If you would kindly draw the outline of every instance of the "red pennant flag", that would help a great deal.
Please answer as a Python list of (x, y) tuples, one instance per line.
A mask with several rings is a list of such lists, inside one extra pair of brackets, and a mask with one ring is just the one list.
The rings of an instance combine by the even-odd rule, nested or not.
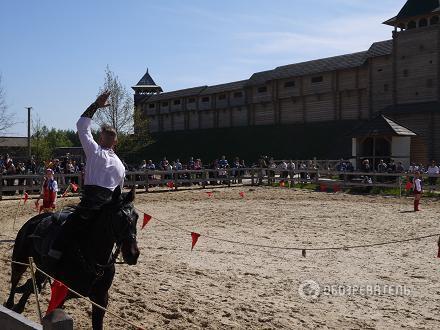
[(78, 189), (78, 185), (77, 185), (74, 183), (69, 184), (71, 185), (73, 192), (76, 192)]
[(147, 214), (144, 214), (143, 221), (143, 223), (141, 229), (145, 229), (144, 228), (152, 218), (153, 217)]
[(167, 187), (171, 189), (174, 188), (174, 183), (171, 181), (167, 183)]
[(412, 183), (411, 182), (407, 182), (405, 186), (405, 190), (408, 191), (410, 191), (412, 188)]
[(321, 184), (320, 187), (320, 191), (322, 192), (326, 192), (327, 190), (327, 186), (325, 184)]
[(335, 192), (339, 192), (341, 190), (339, 185), (334, 185), (333, 188), (334, 193)]
[(26, 203), (29, 197), (28, 193), (26, 191), (24, 194), (24, 205)]
[(212, 197), (213, 196), (213, 192), (207, 192), (205, 193), (209, 196), (207, 197)]
[(62, 283), (56, 280), (52, 283), (51, 288), (51, 297), (48, 308), (46, 312), (46, 315), (50, 313), (57, 308), (61, 306), (65, 299), (67, 295), (68, 291), (67, 287)]
[(239, 194), (243, 199), (245, 195), (244, 192), (239, 192)]
[(192, 241), (192, 245), (191, 250), (192, 251), (195, 246), (197, 242), (199, 237), (200, 237), (200, 234), (199, 234), (195, 232), (191, 232)]

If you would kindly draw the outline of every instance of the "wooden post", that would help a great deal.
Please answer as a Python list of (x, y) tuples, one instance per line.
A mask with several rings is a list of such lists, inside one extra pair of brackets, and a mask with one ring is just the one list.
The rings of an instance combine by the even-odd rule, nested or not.
[(174, 185), (174, 190), (177, 191), (178, 189), (179, 181), (178, 177), (178, 173), (177, 171), (173, 173)]
[(61, 309), (56, 309), (44, 317), (42, 322), (43, 328), (43, 330), (73, 330), (73, 319), (69, 316)]
[(255, 174), (254, 170), (251, 169), (251, 186), (254, 186), (255, 184)]
[(149, 170), (146, 170), (145, 183), (145, 191), (148, 192), (149, 186)]
[(34, 292), (36, 299), (37, 309), (40, 320), (40, 323), (42, 323), (42, 315), (39, 300), (38, 294), (38, 290), (35, 277), (34, 264), (33, 257), (29, 257), (29, 263), (30, 269), (33, 285)]
[(4, 185), (3, 176), (1, 173), (0, 176), (0, 200), (2, 200), (3, 194), (3, 183)]
[(207, 174), (210, 173), (206, 170), (202, 172), (202, 186), (204, 190), (206, 186), (206, 182), (207, 182), (206, 180), (209, 175)]

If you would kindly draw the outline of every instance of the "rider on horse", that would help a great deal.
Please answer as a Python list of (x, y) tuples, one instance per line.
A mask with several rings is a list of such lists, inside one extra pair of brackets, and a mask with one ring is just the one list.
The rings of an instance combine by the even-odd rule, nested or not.
[(50, 269), (55, 269), (66, 247), (71, 243), (73, 238), (87, 228), (92, 217), (94, 217), (103, 205), (111, 201), (113, 191), (118, 187), (122, 188), (125, 175), (125, 169), (121, 161), (115, 153), (113, 149), (117, 143), (117, 134), (115, 129), (106, 125), (102, 126), (100, 134), (99, 143), (95, 142), (91, 133), (91, 126), (92, 118), (97, 110), (109, 106), (107, 102), (110, 92), (104, 92), (87, 109), (81, 116), (77, 123), (78, 134), (87, 159), (85, 169), (84, 184), (80, 203), (76, 208), (74, 212), (63, 225), (59, 234), (53, 243), (51, 249), (49, 250), (47, 263)]

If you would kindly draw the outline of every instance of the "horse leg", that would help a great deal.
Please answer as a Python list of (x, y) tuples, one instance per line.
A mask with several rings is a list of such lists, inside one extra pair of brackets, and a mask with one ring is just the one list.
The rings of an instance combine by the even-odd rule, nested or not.
[(8, 299), (4, 305), (6, 308), (11, 309), (14, 307), (14, 298), (16, 291), (17, 286), (23, 274), (26, 270), (27, 266), (12, 263), (11, 270), (11, 290)]
[[(32, 281), (32, 279), (30, 279), (22, 286), (23, 290), (23, 294), (18, 303), (13, 307), (13, 311), (14, 311), (21, 314), (24, 311), (27, 301), (32, 293), (35, 293)], [(45, 276), (40, 273), (39, 271), (35, 272), (35, 282), (36, 280), (37, 291), (40, 292), (41, 290), (42, 284), (45, 280)]]
[[(102, 330), (103, 328), (103, 321), (105, 313), (103, 310), (93, 305), (92, 308), (92, 326), (93, 330)], [(107, 309), (109, 296), (107, 291), (95, 295), (91, 297), (90, 297), (92, 301), (105, 308)]]

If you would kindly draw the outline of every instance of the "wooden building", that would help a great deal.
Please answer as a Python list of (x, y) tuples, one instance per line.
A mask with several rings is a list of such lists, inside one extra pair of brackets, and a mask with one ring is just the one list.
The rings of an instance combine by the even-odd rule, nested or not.
[[(211, 130), (238, 127), (293, 125), (348, 121), (360, 124), (375, 119), (381, 115), (415, 133), (417, 137), (411, 145), (411, 161), (426, 163), (432, 158), (440, 160), (440, 6), (439, 0), (408, 0), (397, 16), (383, 23), (393, 27), (392, 39), (374, 43), (366, 51), (282, 66), (252, 75), (250, 79), (213, 86), (203, 86), (162, 93), (148, 74), (135, 87), (135, 108), (148, 117), (151, 134), (172, 134), (179, 131)], [(348, 132), (334, 132), (334, 134), (348, 134)]]

